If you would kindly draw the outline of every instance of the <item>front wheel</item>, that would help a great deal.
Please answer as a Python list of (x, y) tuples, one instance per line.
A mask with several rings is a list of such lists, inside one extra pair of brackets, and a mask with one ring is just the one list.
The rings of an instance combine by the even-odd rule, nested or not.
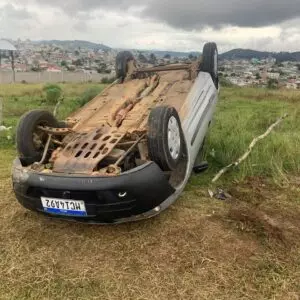
[(50, 112), (42, 110), (32, 110), (24, 115), (21, 119), (18, 125), (16, 138), (17, 140), (17, 148), (22, 164), (26, 166), (41, 160), (44, 150), (48, 135), (38, 128), (40, 126), (45, 126), (58, 128), (59, 124), (55, 117)]
[(148, 147), (150, 159), (159, 165), (163, 171), (171, 171), (175, 170), (183, 154), (183, 148), (184, 142), (180, 119), (178, 114), (175, 108), (166, 106), (161, 106), (153, 109), (150, 114), (148, 124)]

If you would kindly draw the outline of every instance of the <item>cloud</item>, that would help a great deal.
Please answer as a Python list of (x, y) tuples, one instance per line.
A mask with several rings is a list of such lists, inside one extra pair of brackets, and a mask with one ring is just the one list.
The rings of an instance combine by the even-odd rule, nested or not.
[(35, 13), (30, 11), (25, 8), (15, 6), (10, 3), (4, 3), (2, 6), (0, 1), (0, 37), (9, 38), (19, 33), (19, 32), (30, 31), (32, 27), (36, 26), (37, 17)]
[(86, 22), (82, 21), (77, 21), (79, 22), (76, 22), (73, 26), (74, 29), (79, 32), (87, 32), (88, 30), (88, 26)]
[(34, 40), (49, 39), (79, 39), (100, 42), (112, 47), (124, 48), (154, 49), (188, 51), (201, 51), (204, 43), (210, 41), (217, 41), (221, 52), (236, 48), (252, 48), (257, 50), (280, 51), (296, 51), (300, 49), (300, 11), (298, 7), (299, 0), (234, 0), (185, 0), (184, 2), (176, 0), (53, 0), (0, 0), (0, 37), (15, 38), (29, 38)]
[(257, 27), (271, 25), (280, 23), (286, 20), (300, 16), (299, 0), (249, 0), (245, 1), (241, 0), (186, 0), (183, 2), (180, 0), (152, 0), (143, 13), (147, 17), (153, 18), (162, 22), (167, 22), (168, 24), (177, 28), (196, 29), (200, 29), (204, 26), (220, 27), (226, 25), (232, 25), (244, 27)]
[(6, 19), (8, 20), (12, 19), (17, 20), (30, 20), (34, 18), (35, 16), (35, 14), (31, 12), (24, 8), (19, 8), (9, 3), (0, 7), (0, 15), (2, 19)]
[(45, 0), (39, 0), (38, 3), (42, 5), (53, 7), (57, 7), (63, 10), (66, 14), (75, 16), (79, 12), (91, 12), (96, 9), (109, 9), (113, 11), (125, 11), (129, 9), (134, 6), (140, 6), (140, 0), (100, 0), (102, 1), (96, 0), (67, 0), (63, 1), (59, 0), (51, 0), (53, 1)]
[(58, 7), (68, 14), (75, 15), (79, 12), (85, 11), (90, 12), (97, 9), (105, 9), (122, 12), (126, 11), (135, 10), (135, 8), (141, 8), (135, 11), (138, 17), (139, 11), (143, 17), (157, 20), (168, 24), (173, 27), (187, 29), (200, 29), (204, 26), (211, 26), (217, 28), (221, 26), (228, 25), (247, 27), (257, 27), (277, 24), (300, 16), (299, 0), (245, 0), (185, 0), (184, 2), (181, 0), (100, 0), (67, 0), (63, 1), (59, 0), (39, 0), (38, 3), (49, 6), (54, 6)]

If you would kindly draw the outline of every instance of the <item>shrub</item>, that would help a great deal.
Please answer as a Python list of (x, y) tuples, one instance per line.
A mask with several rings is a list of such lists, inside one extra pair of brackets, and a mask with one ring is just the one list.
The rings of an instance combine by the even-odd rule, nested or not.
[(101, 81), (102, 84), (109, 84), (114, 82), (115, 80), (115, 78), (113, 77), (103, 77)]
[(278, 80), (274, 79), (272, 79), (272, 78), (268, 80), (267, 87), (269, 89), (277, 89), (278, 87)]
[(46, 95), (46, 103), (49, 104), (56, 104), (59, 99), (60, 98), (62, 94), (62, 90), (60, 86), (55, 84), (46, 84), (43, 89)]
[(84, 93), (78, 98), (78, 102), (81, 108), (83, 106), (94, 98), (100, 93), (103, 88), (101, 87), (93, 87), (84, 91)]
[(219, 78), (219, 82), (222, 88), (223, 87), (234, 87), (235, 85), (229, 81), (229, 80), (222, 76)]

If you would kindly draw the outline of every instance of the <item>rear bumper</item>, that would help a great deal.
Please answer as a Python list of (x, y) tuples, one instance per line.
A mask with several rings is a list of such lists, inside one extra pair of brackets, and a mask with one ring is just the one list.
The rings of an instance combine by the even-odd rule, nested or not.
[[(35, 173), (22, 167), (20, 161), (16, 159), (13, 165), (13, 185), (14, 191), (18, 200), (25, 208), (45, 214), (49, 216), (82, 222), (93, 223), (117, 223), (142, 219), (150, 217), (157, 214), (161, 211), (161, 204), (165, 209), (165, 203), (171, 203), (170, 199), (175, 200), (176, 190), (169, 184), (167, 179), (161, 170), (156, 164), (152, 162), (116, 177), (100, 177), (78, 176), (59, 175)], [(87, 217), (81, 217), (54, 215), (45, 212), (42, 206), (41, 197), (46, 197), (62, 199), (81, 200), (85, 202), (87, 213)]]

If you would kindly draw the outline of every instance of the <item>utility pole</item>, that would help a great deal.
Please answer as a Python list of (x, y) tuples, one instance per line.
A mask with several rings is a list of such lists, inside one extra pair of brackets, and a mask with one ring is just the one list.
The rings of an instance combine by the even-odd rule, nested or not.
[[(2, 55), (2, 51), (0, 49), (0, 85), (2, 83), (2, 79), (1, 66)], [(1, 101), (2, 101), (0, 97), (0, 108), (1, 106)], [(0, 120), (0, 126), (1, 124), (1, 118)]]
[(11, 63), (13, 78), (13, 83), (15, 83), (15, 78), (16, 80), (15, 75), (15, 65), (14, 56), (14, 52), (12, 51), (10, 51), (11, 55)]

